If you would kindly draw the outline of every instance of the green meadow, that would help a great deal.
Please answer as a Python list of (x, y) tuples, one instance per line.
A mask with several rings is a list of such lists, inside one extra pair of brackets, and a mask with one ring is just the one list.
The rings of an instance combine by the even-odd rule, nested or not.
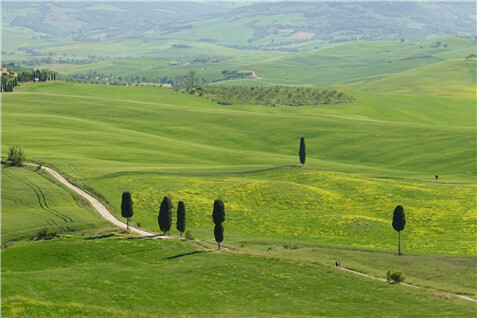
[[(264, 55), (244, 65), (245, 58), (206, 64), (212, 78), (223, 69), (257, 70), (264, 78), (226, 81), (246, 85), (312, 85), (325, 84), (355, 97), (356, 102), (336, 105), (297, 107), (274, 107), (250, 105), (222, 106), (197, 96), (166, 88), (94, 85), (65, 82), (23, 84), (12, 93), (2, 94), (2, 158), (13, 144), (23, 148), (29, 161), (51, 166), (74, 183), (96, 196), (120, 219), (121, 192), (130, 190), (134, 203), (133, 225), (158, 233), (157, 215), (163, 196), (170, 196), (176, 209), (178, 200), (186, 202), (187, 228), (196, 241), (139, 239), (111, 229), (85, 202), (33, 168), (2, 167), (2, 242), (15, 243), (2, 251), (2, 314), (11, 317), (116, 316), (337, 316), (476, 316), (475, 303), (453, 297), (452, 293), (476, 296), (476, 144), (475, 61), (464, 61), (474, 43), (451, 36), (445, 40), (447, 47), (431, 48), (433, 43), (396, 42), (350, 43), (305, 53)], [(102, 62), (83, 66), (56, 66), (68, 72), (94, 70), (132, 74), (177, 68), (177, 75), (204, 64), (170, 66), (166, 61), (140, 61)], [(429, 289), (393, 285), (346, 273), (334, 268), (335, 260), (342, 260), (345, 267), (383, 278), (388, 270), (403, 270), (409, 282)], [(225, 201), (225, 250), (215, 251), (211, 213), (215, 198)], [(392, 213), (397, 204), (404, 205), (407, 223), (402, 235), (403, 257), (396, 257), (397, 234), (392, 227)], [(65, 234), (62, 238), (30, 242), (24, 240), (45, 226)], [(298, 151), (300, 137), (305, 137), (308, 155), (304, 169), (299, 166)], [(174, 218), (170, 235), (177, 235)], [(423, 54), (431, 57), (408, 59)]]
[(1, 202), (2, 216), (1, 230), (2, 234), (2, 243), (27, 239), (28, 237), (36, 234), (43, 228), (55, 229), (62, 233), (89, 230), (103, 226), (107, 226), (107, 222), (101, 219), (99, 215), (93, 212), (84, 201), (79, 198), (75, 198), (65, 189), (32, 169), (12, 167), (2, 167), (1, 176), (2, 198)]
[[(190, 70), (196, 71), (198, 77), (206, 79), (216, 85), (234, 85), (253, 86), (290, 85), (332, 87), (353, 91), (388, 92), (440, 96), (449, 96), (472, 99), (475, 97), (475, 59), (466, 61), (465, 57), (475, 51), (475, 44), (473, 40), (460, 38), (455, 36), (449, 36), (425, 42), (397, 41), (351, 42), (298, 53), (240, 51), (242, 55), (238, 53), (222, 54), (225, 58), (215, 62), (200, 62), (172, 64), (169, 62), (143, 59), (130, 61), (107, 61), (81, 65), (59, 64), (48, 66), (52, 69), (67, 75), (86, 73), (94, 71), (108, 75), (153, 78), (166, 76), (183, 76)], [(261, 78), (252, 78), (224, 80), (222, 70), (255, 71)], [(201, 52), (202, 43), (196, 44), (188, 43), (194, 47), (180, 50), (185, 55), (187, 50)], [(203, 51), (215, 52), (212, 47), (205, 47)], [(436, 41), (442, 44), (436, 48)]]
[(10, 317), (62, 317), (66, 316), (107, 317), (124, 317), (132, 315), (136, 317), (179, 316), (209, 317), (276, 316), (371, 316), (425, 316), (429, 317), (456, 316), (468, 317), (475, 314), (475, 305), (468, 301), (455, 298), (444, 293), (382, 283), (321, 265), (265, 256), (235, 253), (218, 253), (213, 251), (210, 245), (203, 247), (187, 241), (138, 239), (123, 237), (66, 238), (35, 242), (11, 247), (2, 252), (2, 315)]

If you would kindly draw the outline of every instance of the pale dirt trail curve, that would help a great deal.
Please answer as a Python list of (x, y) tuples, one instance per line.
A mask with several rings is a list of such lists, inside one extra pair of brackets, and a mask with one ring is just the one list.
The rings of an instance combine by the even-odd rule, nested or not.
[[(50, 168), (43, 166), (41, 168), (49, 173), (62, 184), (80, 195), (90, 202), (92, 206), (96, 209), (101, 216), (118, 227), (126, 229), (127, 225), (115, 218), (103, 204), (93, 197), (84, 191), (75, 186), (68, 181), (57, 172)], [(130, 231), (138, 234), (143, 237), (159, 239), (180, 239), (182, 238), (159, 235), (155, 233), (149, 232), (129, 226)], [(340, 268), (349, 273), (366, 277), (372, 279), (378, 280), (383, 282), (387, 282), (385, 279), (369, 275), (356, 271), (345, 268)], [(467, 296), (449, 293), (459, 298), (474, 302), (477, 302), (477, 300)], [(415, 288), (434, 289), (431, 288), (403, 283), (400, 284), (402, 285)], [(36, 164), (27, 163), (27, 165), (38, 167)]]
[[(62, 184), (80, 195), (86, 199), (98, 212), (102, 217), (112, 223), (116, 226), (121, 228), (126, 229), (127, 225), (115, 218), (103, 204), (93, 197), (84, 191), (75, 186), (68, 181), (57, 172), (50, 168), (43, 166), (41, 168), (49, 173)], [(142, 236), (145, 237), (161, 239), (171, 239), (176, 237), (165, 236), (135, 228), (136, 227), (129, 226), (129, 230)], [(27, 164), (29, 165), (38, 167), (38, 165), (34, 164)]]
[[(340, 269), (350, 273), (358, 275), (377, 280), (384, 282), (388, 281), (385, 279), (366, 274), (356, 271), (341, 267)], [(446, 292), (447, 293), (460, 298), (471, 301), (476, 302), (477, 302), (477, 300), (467, 296), (452, 293)], [(414, 285), (406, 283), (400, 283), (400, 284), (408, 287), (419, 288), (429, 289), (433, 290), (433, 288), (429, 288), (427, 287)]]

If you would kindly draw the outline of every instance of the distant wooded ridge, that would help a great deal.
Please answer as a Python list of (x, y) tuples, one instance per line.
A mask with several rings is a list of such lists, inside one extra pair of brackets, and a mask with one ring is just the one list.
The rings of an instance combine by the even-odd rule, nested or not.
[[(72, 42), (87, 43), (118, 41), (138, 41), (130, 44), (149, 49), (154, 46), (154, 50), (141, 50), (132, 52), (125, 47), (116, 47), (117, 56), (154, 57), (158, 43), (162, 43), (171, 57), (175, 51), (185, 52), (191, 43), (197, 43), (237, 49), (294, 52), (324, 47), (333, 43), (355, 41), (400, 40), (423, 41), (449, 35), (475, 36), (475, 16), (476, 4), (472, 2), (317, 2), (220, 3), (178, 2), (110, 2), (103, 4), (88, 2), (5, 2), (2, 9), (3, 55), (14, 61), (20, 55), (34, 57), (58, 54), (66, 58), (87, 56), (91, 51), (66, 49)], [(99, 56), (108, 56), (112, 52), (94, 53)], [(187, 43), (177, 43), (178, 39)], [(205, 52), (196, 52), (201, 56)]]

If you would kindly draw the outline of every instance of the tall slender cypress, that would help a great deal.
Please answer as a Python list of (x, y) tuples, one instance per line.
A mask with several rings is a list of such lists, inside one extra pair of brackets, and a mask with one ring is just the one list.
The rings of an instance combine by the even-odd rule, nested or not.
[(224, 236), (223, 234), (224, 230), (222, 224), (225, 220), (225, 209), (223, 201), (219, 200), (215, 200), (214, 205), (212, 217), (213, 217), (213, 222), (215, 223), (214, 232), (215, 239), (218, 244), (218, 248), (220, 251), (220, 244), (223, 240)]
[(395, 209), (393, 215), (393, 220), (392, 225), (395, 230), (398, 231), (399, 235), (398, 251), (398, 255), (401, 255), (401, 242), (400, 244), (401, 238), (401, 231), (405, 229), (404, 228), (406, 223), (405, 219), (405, 215), (403, 207), (399, 204)]
[(123, 192), (122, 197), (121, 209), (121, 213), (122, 217), (127, 218), (127, 230), (129, 230), (129, 218), (131, 218), (132, 217), (134, 213), (133, 208), (133, 203), (130, 192)]
[(165, 195), (161, 204), (159, 213), (158, 217), (158, 221), (160, 229), (160, 230), (164, 232), (165, 236), (166, 232), (170, 230), (172, 223), (172, 212), (171, 214), (172, 207), (171, 200), (166, 196)]
[(299, 154), (300, 161), (302, 165), (302, 167), (304, 166), (306, 159), (306, 149), (304, 137), (301, 137), (300, 143)]
[(218, 224), (216, 224), (214, 228), (214, 233), (215, 239), (218, 244), (218, 248), (220, 251), (220, 244), (223, 240), (224, 236), (224, 229), (222, 224), (220, 223)]
[(186, 225), (185, 205), (184, 205), (183, 201), (179, 201), (178, 203), (177, 216), (177, 223), (176, 227), (177, 229), (180, 233), (180, 237), (182, 237), (183, 232), (185, 231)]

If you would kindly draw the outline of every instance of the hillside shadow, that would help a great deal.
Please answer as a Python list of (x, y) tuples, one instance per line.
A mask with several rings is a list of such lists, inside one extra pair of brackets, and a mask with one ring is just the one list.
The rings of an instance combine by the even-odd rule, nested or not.
[(104, 235), (92, 237), (87, 237), (84, 239), (88, 240), (101, 239), (111, 237), (115, 235), (113, 234), (106, 234)]
[(194, 252), (179, 254), (174, 256), (163, 258), (166, 260), (174, 259), (182, 257), (191, 255), (196, 254), (203, 253), (207, 253), (210, 251), (194, 251)]

